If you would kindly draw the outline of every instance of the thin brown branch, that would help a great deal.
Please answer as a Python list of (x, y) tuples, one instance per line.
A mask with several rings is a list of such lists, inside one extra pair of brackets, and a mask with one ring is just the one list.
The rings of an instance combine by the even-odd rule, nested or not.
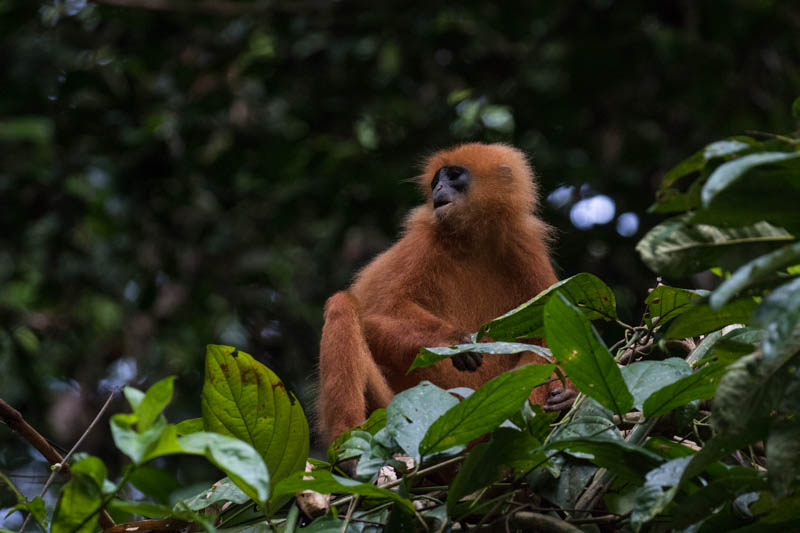
[[(45, 457), (49, 464), (54, 465), (64, 462), (62, 456), (50, 445), (48, 441), (31, 426), (27, 423), (19, 412), (0, 398), (0, 418), (14, 431), (18, 434)], [(68, 477), (69, 475), (69, 467), (63, 464), (62, 471)]]
[[(96, 416), (66, 456), (62, 457), (49, 443), (42, 435), (26, 422), (20, 413), (0, 398), (0, 416), (7, 425), (21, 436), (42, 454), (53, 468), (51, 473), (40, 493), (40, 497), (43, 497), (59, 473), (63, 473), (68, 479), (71, 477), (68, 460), (77, 449), (88, 434), (95, 426), (108, 408), (117, 391), (115, 388)], [(100, 523), (103, 528), (109, 528), (115, 525), (113, 520), (105, 510), (100, 510)], [(19, 532), (24, 531), (31, 517), (30, 512), (23, 522)]]
[(169, 532), (174, 531), (176, 532), (184, 530), (189, 524), (189, 522), (177, 519), (151, 519), (121, 524), (104, 529), (102, 533), (133, 533), (147, 531)]

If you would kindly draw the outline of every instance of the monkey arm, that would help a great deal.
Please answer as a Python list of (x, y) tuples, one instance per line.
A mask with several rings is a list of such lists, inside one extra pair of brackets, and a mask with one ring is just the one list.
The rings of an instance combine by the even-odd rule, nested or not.
[(405, 302), (393, 308), (391, 313), (368, 313), (363, 317), (363, 321), (366, 338), (375, 359), (378, 363), (404, 373), (408, 368), (421, 347), (452, 345), (468, 341), (468, 334), (458, 329), (446, 321), (437, 317), (432, 313), (414, 302)]

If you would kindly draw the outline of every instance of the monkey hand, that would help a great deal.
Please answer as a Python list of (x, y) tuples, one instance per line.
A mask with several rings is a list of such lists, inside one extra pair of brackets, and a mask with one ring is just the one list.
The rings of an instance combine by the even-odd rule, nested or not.
[(451, 360), (455, 368), (461, 371), (468, 371), (473, 372), (477, 370), (482, 364), (483, 355), (475, 352), (465, 352), (453, 356)]
[(546, 402), (542, 407), (544, 411), (550, 412), (557, 411), (566, 411), (571, 407), (577, 395), (577, 390), (570, 388), (564, 388), (563, 386), (559, 386), (552, 389)]

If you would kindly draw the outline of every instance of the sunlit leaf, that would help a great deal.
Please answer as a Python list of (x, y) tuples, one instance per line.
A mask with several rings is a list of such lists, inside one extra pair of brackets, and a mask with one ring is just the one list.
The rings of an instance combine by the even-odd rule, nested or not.
[(694, 303), (703, 298), (709, 292), (700, 290), (691, 290), (672, 287), (665, 285), (659, 285), (649, 294), (645, 301), (648, 307), (648, 319), (651, 324), (655, 322), (663, 324), (670, 319), (690, 309)]
[(203, 423), (206, 430), (232, 436), (251, 444), (263, 457), (271, 474), (276, 481), (295, 471), (304, 469), (309, 447), (309, 429), (302, 407), (294, 394), (287, 390), (285, 383), (269, 369), (246, 353), (227, 346), (208, 345), (206, 356), (206, 373), (202, 394)]
[(621, 416), (632, 407), (634, 400), (623, 379), (619, 368), (586, 316), (565, 298), (560, 296), (548, 301), (544, 311), (544, 318), (547, 342), (553, 354), (567, 375), (575, 384), (580, 391)]
[(61, 490), (59, 499), (52, 519), (51, 533), (87, 533), (92, 532), (96, 529), (103, 500), (101, 487), (106, 476), (106, 467), (98, 457), (88, 457), (76, 463), (71, 467), (71, 478)]

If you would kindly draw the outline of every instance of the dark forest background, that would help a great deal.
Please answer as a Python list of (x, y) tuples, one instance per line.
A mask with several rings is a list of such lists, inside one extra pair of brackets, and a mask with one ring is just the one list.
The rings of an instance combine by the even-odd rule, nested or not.
[[(395, 239), (406, 211), (421, 199), (407, 179), (417, 174), (420, 159), (435, 149), (469, 140), (510, 142), (529, 153), (541, 181), (543, 217), (559, 230), (554, 255), (562, 277), (587, 270), (613, 286), (623, 320), (638, 316), (640, 303), (656, 279), (635, 254), (634, 244), (657, 219), (646, 212), (663, 172), (710, 141), (752, 130), (791, 130), (789, 107), (800, 92), (800, 3), (767, 0), (619, 2), (609, 0), (512, 3), (464, 2), (457, 6), (434, 2), (100, 0), (0, 0), (0, 395), (54, 442), (69, 448), (115, 385), (130, 384), (143, 388), (166, 375), (177, 374), (177, 397), (169, 411), (173, 420), (197, 416), (206, 343), (232, 344), (250, 353), (284, 377), (310, 412), (324, 299), (347, 284), (356, 270)], [(32, 456), (9, 430), (0, 430), (0, 471), (12, 472)], [(106, 424), (91, 434), (85, 449), (101, 455), (111, 449)], [(664, 280), (704, 287), (710, 280)]]

